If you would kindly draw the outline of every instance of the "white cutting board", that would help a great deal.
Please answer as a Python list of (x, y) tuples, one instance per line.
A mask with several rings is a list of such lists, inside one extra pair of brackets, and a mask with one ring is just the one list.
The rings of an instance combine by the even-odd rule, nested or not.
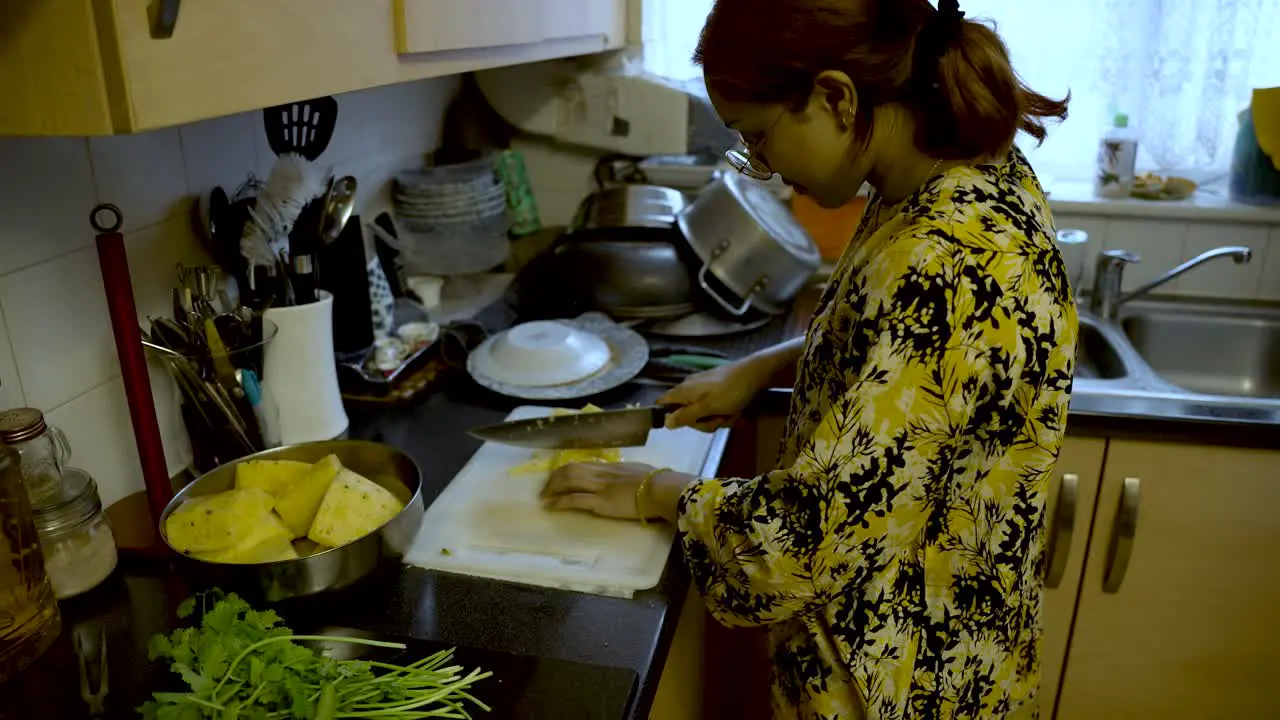
[[(404, 560), (406, 564), (443, 571), (536, 585), (630, 598), (636, 591), (654, 587), (660, 580), (673, 541), (674, 530), (664, 522), (643, 526), (635, 521), (611, 520), (580, 512), (549, 511), (540, 506), (539, 495), (548, 473), (510, 473), (510, 469), (532, 460), (535, 451), (486, 442), (426, 511), (422, 527)], [(696, 475), (702, 471), (715, 436), (689, 429), (653, 430), (645, 447), (622, 449), (622, 460), (646, 463)], [(524, 406), (512, 411), (508, 421), (548, 416), (551, 408)]]

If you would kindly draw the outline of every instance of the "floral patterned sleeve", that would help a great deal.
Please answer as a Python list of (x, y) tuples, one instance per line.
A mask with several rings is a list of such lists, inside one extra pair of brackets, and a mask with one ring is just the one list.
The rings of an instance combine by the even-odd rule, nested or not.
[(893, 234), (830, 289), (809, 332), (795, 390), (788, 434), (796, 445), (779, 469), (754, 479), (709, 479), (696, 481), (681, 497), (678, 528), (688, 566), (714, 615), (726, 625), (756, 625), (780, 622), (828, 604), (851, 584), (863, 585), (897, 555), (918, 546), (927, 524), (946, 522), (947, 487), (969, 468), (968, 443), (1005, 419), (1003, 411), (1013, 400), (1008, 380), (1023, 353), (1019, 322), (1012, 319), (1000, 285), (1019, 271), (1005, 259), (988, 263), (936, 224), (912, 224)]

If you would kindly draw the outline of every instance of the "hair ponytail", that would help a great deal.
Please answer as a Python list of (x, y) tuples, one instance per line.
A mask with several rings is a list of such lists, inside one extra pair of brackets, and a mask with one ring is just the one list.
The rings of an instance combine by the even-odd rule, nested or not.
[(1034, 92), (1023, 83), (1012, 68), (1006, 47), (993, 30), (981, 23), (963, 20), (954, 39), (936, 60), (938, 67), (925, 75), (935, 80), (909, 93), (907, 104), (916, 116), (918, 146), (930, 155), (951, 159), (973, 158), (999, 151), (1011, 145), (1019, 129), (1041, 142), (1047, 137), (1045, 118), (1065, 119), (1069, 99), (1055, 100)]
[[(863, 110), (892, 102), (902, 103), (916, 118), (918, 147), (933, 156), (948, 159), (969, 159), (1006, 151), (1020, 129), (1042, 142), (1046, 134), (1046, 118), (1065, 119), (1069, 99), (1054, 100), (1030, 90), (1013, 71), (1005, 45), (990, 27), (964, 18), (954, 0), (941, 0), (943, 11), (935, 10), (927, 0), (717, 0), (703, 29), (694, 60), (703, 66), (708, 85), (731, 101), (802, 103), (811, 91), (813, 79), (824, 70), (841, 70), (853, 78)], [(859, 133), (869, 133), (871, 112), (859, 112), (856, 122)]]

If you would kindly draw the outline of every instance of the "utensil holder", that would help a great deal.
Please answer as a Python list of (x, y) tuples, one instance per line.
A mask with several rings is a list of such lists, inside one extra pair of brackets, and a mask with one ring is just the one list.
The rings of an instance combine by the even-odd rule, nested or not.
[(265, 350), (263, 389), (264, 398), (272, 403), (278, 413), (279, 438), (282, 444), (329, 440), (342, 436), (347, 432), (349, 421), (341, 400), (334, 355), (333, 332), (333, 295), (319, 290), (317, 301), (311, 304), (266, 309), (263, 316), (278, 327), (276, 338)]

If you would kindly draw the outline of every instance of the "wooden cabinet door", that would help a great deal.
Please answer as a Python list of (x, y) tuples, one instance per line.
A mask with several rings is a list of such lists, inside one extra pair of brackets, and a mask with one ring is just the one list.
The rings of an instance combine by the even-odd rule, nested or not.
[(1280, 452), (1111, 440), (1058, 707), (1057, 720), (1252, 718), (1280, 718), (1280, 695), (1273, 686), (1280, 673), (1280, 472)]
[(625, 3), (620, 0), (395, 0), (396, 48), (399, 53), (433, 52), (527, 44), (561, 39), (600, 36), (603, 40), (624, 30)]
[(429, 52), (533, 43), (542, 40), (542, 23), (540, 3), (530, 0), (395, 0), (397, 50), (402, 53)]
[(1106, 439), (1069, 437), (1064, 442), (1050, 485), (1045, 515), (1047, 529), (1046, 570), (1046, 587), (1042, 617), (1040, 685), (1038, 696), (1041, 718), (1052, 718), (1070, 638), (1106, 448)]

